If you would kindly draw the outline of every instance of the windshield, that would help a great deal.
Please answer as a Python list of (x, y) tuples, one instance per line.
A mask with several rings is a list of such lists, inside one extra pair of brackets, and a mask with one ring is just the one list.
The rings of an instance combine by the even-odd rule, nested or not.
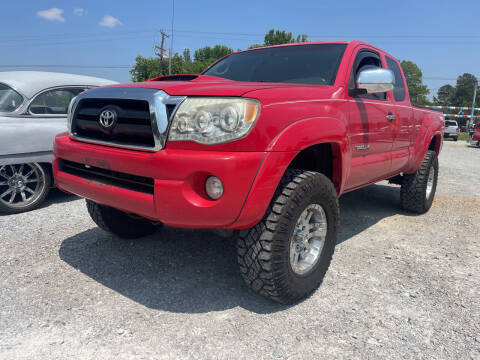
[(5, 85), (0, 83), (0, 112), (12, 112), (16, 110), (23, 102), (23, 97), (13, 89)]
[(302, 84), (333, 85), (339, 65), (347, 44), (314, 44), (312, 45), (301, 45), (269, 48), (242, 52), (230, 55), (206, 70), (203, 74), (224, 78), (236, 81), (257, 82), (295, 83)]

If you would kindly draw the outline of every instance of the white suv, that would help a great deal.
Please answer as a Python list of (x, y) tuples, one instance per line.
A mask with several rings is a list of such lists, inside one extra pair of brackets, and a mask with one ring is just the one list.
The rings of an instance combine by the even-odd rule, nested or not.
[(449, 138), (449, 137), (453, 138), (454, 142), (458, 140), (458, 135), (460, 130), (457, 121), (453, 120), (445, 120), (444, 138)]

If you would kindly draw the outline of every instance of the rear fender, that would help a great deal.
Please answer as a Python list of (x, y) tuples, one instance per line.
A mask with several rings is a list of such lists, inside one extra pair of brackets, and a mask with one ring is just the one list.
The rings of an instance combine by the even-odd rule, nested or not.
[(429, 117), (425, 117), (423, 124), (421, 125), (421, 129), (417, 136), (416, 141), (414, 145), (413, 156), (412, 166), (404, 172), (407, 173), (414, 173), (419, 169), (428, 149), (431, 142), (434, 138), (438, 137), (438, 145), (437, 143), (434, 149), (438, 155), (441, 149), (443, 140), (443, 134), (442, 127), (441, 123), (435, 121)]

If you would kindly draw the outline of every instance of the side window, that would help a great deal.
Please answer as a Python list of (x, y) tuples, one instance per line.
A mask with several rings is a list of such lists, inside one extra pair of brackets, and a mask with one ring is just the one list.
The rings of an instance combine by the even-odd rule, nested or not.
[(382, 68), (381, 60), (378, 54), (372, 51), (368, 50), (360, 50), (356, 56), (352, 69), (349, 80), (349, 95), (353, 97), (370, 99), (379, 100), (386, 100), (387, 98), (386, 93), (370, 94), (355, 94), (355, 85), (356, 79), (360, 71), (373, 68)]
[(36, 114), (61, 115), (67, 114), (69, 105), (71, 100), (76, 96), (85, 90), (81, 88), (65, 88), (63, 89), (56, 89), (47, 91), (37, 96), (32, 102), (29, 109), (32, 114)]
[(403, 81), (401, 74), (401, 71), (396, 61), (386, 56), (386, 60), (388, 68), (393, 71), (395, 78), (395, 84), (393, 93), (394, 95), (394, 100), (397, 101), (403, 101), (406, 97), (405, 93), (405, 89)]

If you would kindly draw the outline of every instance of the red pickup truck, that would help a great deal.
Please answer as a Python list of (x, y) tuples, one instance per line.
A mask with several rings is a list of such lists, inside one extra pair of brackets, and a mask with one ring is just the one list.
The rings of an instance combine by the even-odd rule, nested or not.
[(242, 275), (251, 289), (278, 302), (291, 303), (307, 295), (319, 286), (332, 258), (339, 228), (339, 195), (385, 179), (401, 185), (401, 203), (404, 209), (419, 213), (428, 212), (434, 197), (438, 174), (438, 155), (442, 146), (444, 122), (442, 113), (411, 105), (404, 76), (397, 60), (382, 50), (361, 41), (292, 44), (260, 48), (230, 54), (209, 67), (200, 75), (177, 75), (161, 77), (140, 83), (98, 88), (84, 92), (72, 102), (69, 114), (69, 132), (58, 135), (55, 140), (54, 174), (58, 188), (86, 198), (88, 211), (98, 227), (124, 238), (134, 238), (151, 234), (163, 225), (188, 228), (230, 229), (237, 239), (238, 259)]

